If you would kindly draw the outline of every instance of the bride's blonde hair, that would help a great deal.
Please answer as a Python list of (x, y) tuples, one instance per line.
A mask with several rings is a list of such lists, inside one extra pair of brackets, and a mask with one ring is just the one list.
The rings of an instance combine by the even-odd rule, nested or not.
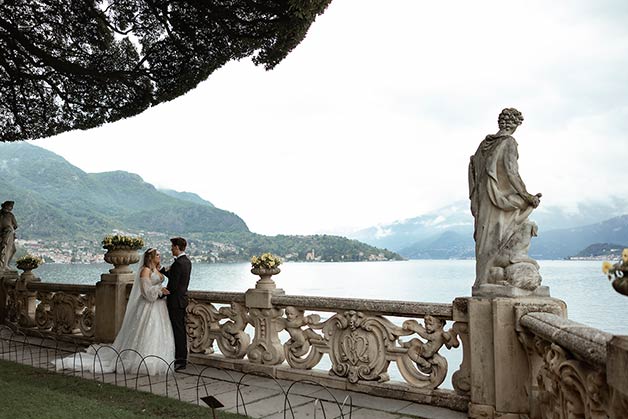
[(145, 251), (144, 255), (144, 259), (143, 266), (149, 268), (151, 268), (150, 264), (155, 258), (157, 253), (157, 249), (155, 248), (150, 248)]

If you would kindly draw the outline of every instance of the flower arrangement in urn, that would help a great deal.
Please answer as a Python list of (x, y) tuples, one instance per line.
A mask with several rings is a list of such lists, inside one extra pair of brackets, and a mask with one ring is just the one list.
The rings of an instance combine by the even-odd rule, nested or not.
[(44, 262), (39, 257), (28, 254), (21, 257), (16, 260), (16, 265), (18, 269), (25, 271), (29, 271), (35, 269)]
[(270, 271), (275, 269), (279, 274), (280, 270), (278, 266), (282, 263), (281, 258), (270, 253), (264, 253), (259, 256), (253, 256), (251, 259), (252, 268), (256, 270), (261, 269)]
[(603, 273), (607, 275), (608, 279), (612, 281), (612, 286), (617, 292), (628, 296), (628, 247), (622, 250), (622, 260), (614, 264), (607, 261), (603, 262), (602, 267)]
[(251, 264), (252, 266), (251, 273), (260, 276), (260, 280), (257, 281), (256, 288), (261, 289), (275, 289), (275, 284), (271, 277), (281, 272), (280, 268), (278, 267), (282, 262), (281, 258), (270, 253), (264, 253), (261, 255), (251, 257)]
[(133, 273), (129, 265), (136, 263), (140, 260), (137, 250), (141, 249), (144, 245), (144, 240), (140, 237), (136, 237), (120, 235), (108, 235), (103, 238), (102, 243), (104, 249), (108, 249), (103, 259), (108, 263), (113, 264), (115, 268), (108, 270), (112, 274), (124, 274)]
[(103, 238), (102, 243), (104, 249), (111, 250), (117, 249), (138, 250), (144, 247), (144, 240), (140, 237), (136, 237), (121, 235), (108, 235)]

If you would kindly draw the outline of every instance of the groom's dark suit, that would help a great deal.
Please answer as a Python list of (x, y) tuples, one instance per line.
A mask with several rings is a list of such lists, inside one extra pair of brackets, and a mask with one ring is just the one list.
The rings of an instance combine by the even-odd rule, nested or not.
[(175, 344), (175, 368), (179, 366), (185, 366), (187, 362), (187, 340), (185, 322), (186, 324), (187, 293), (191, 271), (191, 260), (184, 254), (176, 258), (173, 263), (167, 271), (162, 267), (161, 272), (169, 279), (167, 288), (170, 293), (167, 297), (167, 304), (169, 315), (173, 329)]

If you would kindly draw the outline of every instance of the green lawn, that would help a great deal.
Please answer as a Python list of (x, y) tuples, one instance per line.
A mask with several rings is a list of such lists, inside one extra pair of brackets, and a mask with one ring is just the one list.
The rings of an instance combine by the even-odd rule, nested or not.
[[(84, 419), (113, 418), (167, 418), (206, 419), (212, 417), (210, 409), (173, 399), (103, 383), (49, 372), (20, 364), (0, 360), (0, 418), (38, 418), (47, 419), (69, 418)], [(225, 419), (246, 418), (240, 415), (218, 412), (217, 417)]]

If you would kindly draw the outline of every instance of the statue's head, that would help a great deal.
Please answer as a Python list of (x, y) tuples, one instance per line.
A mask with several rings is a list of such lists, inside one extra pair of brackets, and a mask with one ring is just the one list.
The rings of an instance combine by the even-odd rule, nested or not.
[(2, 203), (1, 206), (2, 209), (12, 210), (14, 206), (14, 201), (6, 201)]
[(298, 314), (298, 310), (294, 307), (292, 306), (288, 306), (285, 310), (286, 316), (288, 320), (293, 320), (297, 318), (299, 313)]
[(512, 129), (513, 131), (520, 125), (521, 125), (524, 119), (521, 112), (514, 108), (504, 108), (498, 118), (498, 123), (499, 129)]
[(426, 315), (424, 319), (425, 326), (425, 330), (429, 333), (432, 333), (440, 329), (444, 326), (444, 321), (438, 318), (434, 317), (430, 315)]

